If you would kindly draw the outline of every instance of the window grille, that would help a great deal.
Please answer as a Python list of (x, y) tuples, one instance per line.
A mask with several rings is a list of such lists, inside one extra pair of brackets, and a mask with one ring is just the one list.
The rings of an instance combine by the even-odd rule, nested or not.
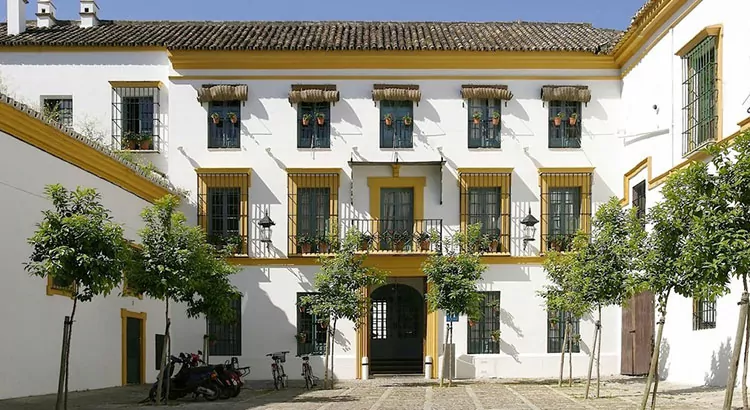
[(716, 301), (697, 299), (694, 298), (693, 303), (693, 330), (713, 329), (716, 328)]
[(112, 129), (113, 141), (117, 149), (130, 150), (158, 150), (160, 146), (160, 122), (159, 118), (160, 102), (160, 92), (158, 87), (137, 87), (133, 88), (113, 87), (112, 92)]
[(578, 231), (590, 232), (591, 214), (591, 173), (541, 173), (542, 194), (541, 219), (542, 250), (553, 249), (559, 251), (570, 250), (575, 236)]
[(208, 241), (219, 248), (227, 248), (236, 255), (246, 255), (248, 242), (248, 197), (249, 175), (245, 173), (198, 173), (198, 219), (201, 226), (206, 232)]
[[(470, 99), (468, 107), (468, 148), (501, 148), (501, 129), (500, 120), (501, 106), (499, 102), (493, 99)], [(475, 119), (475, 114), (479, 114), (479, 118)], [(496, 112), (497, 118), (493, 119)]]
[(238, 356), (242, 355), (242, 296), (233, 299), (231, 305), (234, 315), (230, 322), (224, 323), (208, 318), (208, 331), (209, 339), (214, 339), (209, 350), (209, 354), (213, 356)]
[(468, 226), (477, 223), (481, 223), (481, 231), (489, 248), (482, 251), (494, 253), (510, 253), (510, 200), (511, 172), (460, 172), (460, 206), (462, 229), (465, 233)]
[[(567, 312), (552, 311), (548, 311), (548, 334), (547, 353), (561, 353), (564, 341), (566, 324), (569, 320), (572, 325), (571, 327), (572, 331), (570, 336), (572, 339), (572, 353), (580, 353), (580, 319)], [(569, 344), (565, 343), (565, 351), (570, 352)]]
[(333, 250), (338, 244), (338, 199), (339, 173), (295, 173), (289, 175), (288, 204), (288, 225), (289, 253), (294, 254), (319, 253), (327, 253)]
[(43, 115), (49, 120), (55, 121), (61, 124), (69, 127), (73, 127), (73, 100), (70, 98), (45, 98), (43, 102)]
[(492, 291), (490, 292), (479, 292), (483, 297), (480, 308), (481, 316), (476, 322), (467, 324), (467, 336), (468, 354), (496, 354), (500, 353), (500, 342), (493, 337), (493, 332), (500, 332), (500, 291)]
[(718, 124), (718, 115), (716, 106), (718, 91), (716, 79), (717, 75), (716, 36), (709, 36), (700, 43), (683, 57), (683, 81), (682, 86), (683, 110), (683, 143), (682, 149), (683, 157), (699, 149), (708, 142), (716, 139)]
[(303, 308), (299, 308), (300, 304), (300, 299), (305, 296), (311, 295), (314, 293), (297, 293), (297, 355), (324, 355), (326, 348), (326, 329), (319, 321), (317, 316)]
[[(382, 100), (380, 103), (380, 113), (381, 117), (380, 132), (380, 148), (413, 148), (413, 101), (396, 101)], [(391, 121), (389, 126), (389, 122), (385, 117), (390, 114)]]
[(645, 227), (646, 218), (646, 181), (644, 180), (633, 187), (632, 191), (633, 195), (632, 205), (636, 210), (636, 214), (637, 218), (641, 221), (641, 225)]
[[(581, 103), (568, 101), (548, 101), (550, 121), (549, 119), (549, 148), (581, 148)], [(559, 125), (557, 125), (555, 118), (562, 112)]]
[(240, 101), (213, 101), (209, 103), (208, 132), (208, 148), (218, 149), (227, 148), (240, 148), (241, 144), (240, 134), (241, 136), (241, 106)]
[[(297, 148), (330, 148), (330, 113), (331, 111), (329, 102), (312, 103), (306, 102), (301, 102), (298, 106), (298, 118), (297, 127), (298, 131)], [(319, 124), (317, 118), (318, 113), (323, 114), (323, 125)]]

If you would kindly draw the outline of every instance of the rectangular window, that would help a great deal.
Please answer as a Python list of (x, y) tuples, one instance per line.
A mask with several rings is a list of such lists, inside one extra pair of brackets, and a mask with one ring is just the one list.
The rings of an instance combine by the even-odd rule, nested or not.
[(707, 300), (693, 298), (693, 330), (714, 329), (716, 328), (716, 302)]
[(413, 101), (397, 101), (381, 100), (380, 105), (381, 124), (380, 127), (380, 148), (413, 148)]
[(469, 188), (468, 194), (469, 196), (469, 207), (468, 224), (471, 225), (478, 223), (481, 225), (482, 234), (487, 235), (495, 239), (499, 238), (500, 232), (501, 204), (500, 206), (501, 196), (501, 187), (495, 188)]
[(209, 105), (208, 130), (208, 148), (218, 149), (227, 148), (240, 148), (240, 142), (241, 106), (240, 101), (211, 101)]
[(500, 353), (500, 291), (492, 291), (490, 292), (479, 292), (483, 297), (480, 308), (481, 316), (478, 321), (468, 324), (467, 335), (468, 354), (496, 354)]
[(478, 169), (464, 168), (459, 170), (460, 192), (460, 210), (461, 230), (465, 233), (469, 225), (480, 223), (483, 234), (489, 248), (483, 251), (493, 253), (510, 253), (510, 194), (512, 169), (484, 169), (477, 173)]
[[(580, 319), (566, 312), (548, 311), (548, 334), (547, 353), (560, 353), (562, 352), (565, 335), (566, 322), (571, 321), (572, 336), (571, 334), (572, 344), (572, 353), (580, 353)], [(566, 342), (565, 347), (565, 352), (571, 352), (570, 347)]]
[[(297, 311), (297, 355), (324, 355), (326, 348), (326, 328), (322, 326), (315, 315), (303, 309), (298, 308)], [(311, 293), (297, 293), (297, 306), (299, 306), (300, 298), (307, 295), (311, 295)]]
[(249, 169), (205, 169), (198, 169), (198, 220), (200, 225), (205, 231), (209, 242), (220, 248), (226, 248), (235, 255), (248, 255), (248, 194), (250, 178)]
[(159, 114), (159, 86), (149, 87), (143, 87), (113, 87), (112, 120), (113, 139), (120, 149), (127, 150), (159, 150)]
[(549, 148), (581, 148), (581, 123), (580, 119), (581, 113), (581, 102), (559, 101), (548, 101), (550, 121), (549, 119)]
[(591, 218), (591, 186), (592, 172), (548, 172), (544, 169), (540, 169), (540, 179), (542, 191), (541, 196), (542, 201), (541, 208), (541, 248), (543, 252), (549, 249), (560, 251), (570, 250), (574, 238), (578, 231), (590, 232)]
[(501, 106), (495, 99), (472, 99), (468, 101), (468, 148), (501, 148), (501, 133), (500, 120)]
[(66, 283), (58, 278), (53, 278), (48, 275), (47, 280), (46, 294), (51, 296), (54, 295), (59, 295), (68, 297), (72, 296), (72, 294), (75, 286), (71, 283)]
[(638, 218), (641, 222), (641, 225), (645, 227), (646, 207), (646, 181), (644, 180), (636, 185), (632, 188), (632, 192), (633, 196), (632, 205), (636, 210), (636, 214)]
[(324, 172), (307, 172), (303, 169), (288, 169), (288, 224), (289, 254), (329, 253), (338, 244), (338, 206), (339, 172), (333, 169), (327, 170), (319, 170)]
[[(326, 102), (317, 103), (301, 102), (298, 106), (298, 129), (297, 148), (330, 148), (330, 136), (331, 132), (330, 127), (330, 103)], [(322, 114), (322, 125), (318, 119), (318, 114)]]
[(381, 188), (381, 218), (379, 222), (379, 226), (380, 250), (409, 251), (414, 248), (414, 212), (413, 208), (414, 196), (413, 188)]
[(209, 354), (212, 356), (238, 356), (242, 355), (242, 297), (236, 297), (231, 303), (234, 314), (232, 320), (227, 323), (218, 322), (208, 317), (208, 331), (210, 347)]
[(72, 127), (73, 123), (73, 102), (72, 98), (44, 98), (43, 103), (43, 115), (47, 119), (58, 122), (65, 126)]
[(708, 142), (716, 140), (718, 127), (717, 98), (718, 94), (717, 79), (717, 36), (708, 36), (682, 57), (683, 67), (683, 91), (683, 145), (682, 149), (683, 155), (687, 155), (699, 149)]

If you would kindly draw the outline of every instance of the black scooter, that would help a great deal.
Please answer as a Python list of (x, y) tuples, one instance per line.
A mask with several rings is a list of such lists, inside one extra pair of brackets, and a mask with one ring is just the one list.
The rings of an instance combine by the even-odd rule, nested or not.
[[(205, 366), (195, 367), (191, 365), (191, 358), (183, 353), (180, 353), (180, 357), (171, 356), (166, 373), (170, 376), (169, 382), (169, 400), (175, 400), (192, 393), (194, 399), (202, 395), (208, 401), (213, 401), (219, 398), (222, 388), (221, 382), (217, 380), (217, 375), (213, 366)], [(159, 380), (150, 388), (149, 398), (152, 402), (156, 401)], [(175, 364), (181, 364), (180, 370), (173, 376)], [(162, 387), (162, 402), (166, 394), (166, 385)]]

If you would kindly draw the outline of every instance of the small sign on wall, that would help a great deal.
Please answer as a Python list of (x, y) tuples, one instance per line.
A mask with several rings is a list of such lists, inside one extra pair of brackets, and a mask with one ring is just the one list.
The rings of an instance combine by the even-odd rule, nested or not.
[(458, 315), (456, 314), (446, 314), (446, 322), (458, 322)]

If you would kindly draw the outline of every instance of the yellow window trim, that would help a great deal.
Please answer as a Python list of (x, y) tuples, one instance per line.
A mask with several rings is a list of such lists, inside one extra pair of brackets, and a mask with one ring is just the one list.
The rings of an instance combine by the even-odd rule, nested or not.
[[(367, 182), (369, 189), (369, 212), (374, 225), (370, 228), (372, 232), (377, 232), (377, 222), (381, 217), (381, 190), (384, 188), (413, 188), (413, 217), (415, 221), (414, 232), (418, 229), (416, 221), (424, 219), (424, 191), (426, 184), (426, 177), (368, 177)], [(425, 275), (419, 270), (419, 276)]]
[[(196, 171), (198, 178), (198, 193), (202, 192), (207, 194), (209, 188), (240, 188), (242, 194), (240, 200), (240, 234), (244, 239), (244, 243), (241, 245), (243, 249), (248, 249), (248, 229), (249, 189), (251, 185), (251, 176), (252, 172), (251, 168), (197, 168)], [(207, 233), (208, 221), (208, 208), (203, 212), (199, 212), (199, 224)], [(198, 207), (207, 206), (207, 204), (201, 204), (201, 199), (198, 197)], [(228, 178), (224, 175), (238, 176), (240, 178)]]
[[(330, 193), (329, 198), (329, 209), (331, 210), (330, 221), (330, 226), (336, 231), (332, 234), (338, 234), (338, 221), (336, 217), (338, 215), (340, 179), (341, 168), (287, 168), (288, 180), (288, 198), (298, 198), (297, 193), (299, 188), (328, 188)], [(297, 203), (290, 200), (288, 202), (288, 215), (295, 215), (295, 221), (289, 221), (291, 226), (288, 227), (289, 233), (287, 250), (289, 255), (297, 255), (294, 239), (297, 235), (298, 215), (296, 211)]]
[(714, 25), (705, 27), (697, 33), (694, 37), (674, 54), (678, 56), (683, 57), (696, 47), (697, 45), (708, 37), (712, 36), (719, 37), (721, 33), (722, 29), (722, 25)]
[(122, 385), (127, 385), (127, 318), (141, 319), (141, 327), (140, 332), (141, 336), (140, 341), (140, 383), (146, 383), (146, 354), (147, 353), (146, 344), (147, 337), (146, 332), (147, 312), (133, 312), (123, 308), (121, 310), (121, 365)]
[(52, 277), (48, 276), (47, 278), (46, 293), (49, 296), (62, 296), (72, 298), (73, 294), (72, 291), (73, 287), (62, 289), (53, 287), (53, 281)]
[[(577, 187), (581, 188), (580, 213), (580, 224), (579, 229), (587, 233), (591, 232), (592, 181), (594, 168), (539, 168), (539, 180), (541, 189), (540, 252), (544, 253), (547, 249), (547, 242), (545, 238), (547, 232), (549, 213), (544, 211), (549, 206), (548, 201), (549, 188), (566, 187), (574, 188)], [(576, 175), (572, 178), (550, 178), (557, 174), (561, 174)], [(584, 200), (584, 198), (589, 198), (589, 200)]]
[[(510, 254), (510, 202), (511, 183), (513, 168), (458, 168), (460, 192), (468, 192), (469, 188), (500, 188), (501, 200), (500, 206), (501, 224), (501, 240), (498, 249), (498, 253), (505, 254)], [(466, 232), (468, 227), (469, 201), (468, 195), (460, 195), (460, 228), (462, 232)]]
[(109, 81), (110, 85), (114, 88), (157, 88), (161, 89), (163, 87), (163, 83), (160, 81)]

